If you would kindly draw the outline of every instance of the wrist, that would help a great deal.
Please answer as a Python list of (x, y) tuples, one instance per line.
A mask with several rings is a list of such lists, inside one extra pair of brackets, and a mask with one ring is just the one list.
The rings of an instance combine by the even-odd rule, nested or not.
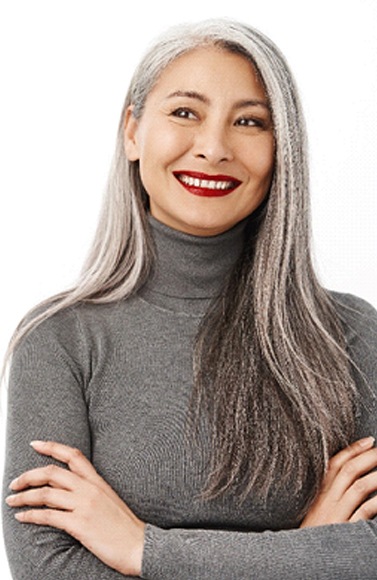
[(131, 553), (130, 561), (129, 562), (131, 566), (131, 573), (133, 576), (140, 577), (142, 570), (142, 562), (144, 549), (145, 533), (145, 529), (146, 525), (142, 522), (138, 521), (135, 527), (134, 541), (133, 546)]

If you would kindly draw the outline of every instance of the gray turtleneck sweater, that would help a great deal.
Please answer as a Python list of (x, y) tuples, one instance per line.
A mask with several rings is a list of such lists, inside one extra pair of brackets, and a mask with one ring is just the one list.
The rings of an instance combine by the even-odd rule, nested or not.
[[(151, 580), (277, 580), (288, 579), (351, 580), (377, 578), (377, 521), (298, 529), (298, 510), (303, 497), (292, 497), (288, 488), (278, 500), (264, 505), (251, 496), (241, 507), (232, 495), (206, 502), (198, 498), (208, 473), (208, 442), (204, 429), (199, 446), (190, 446), (183, 435), (192, 385), (192, 346), (199, 322), (239, 254), (243, 243), (243, 223), (217, 237), (199, 238), (176, 232), (151, 219), (158, 254), (158, 266), (155, 274), (138, 294), (126, 300), (106, 305), (83, 304), (55, 315), (43, 323), (24, 339), (14, 355), (10, 380), (5, 478), (5, 495), (10, 481), (22, 472), (50, 461), (34, 453), (29, 444), (34, 438), (55, 440), (81, 449), (108, 483), (141, 519), (147, 523), (142, 577)], [(67, 534), (55, 529), (21, 524), (14, 519), (11, 508), (3, 506), (5, 541), (13, 577), (17, 580), (119, 580), (125, 577), (105, 565)], [(377, 392), (377, 313), (365, 302), (347, 295), (335, 295), (345, 325), (350, 353), (360, 370), (357, 380), (364, 402), (357, 419), (358, 436), (377, 435), (376, 404), (360, 377), (362, 372)]]

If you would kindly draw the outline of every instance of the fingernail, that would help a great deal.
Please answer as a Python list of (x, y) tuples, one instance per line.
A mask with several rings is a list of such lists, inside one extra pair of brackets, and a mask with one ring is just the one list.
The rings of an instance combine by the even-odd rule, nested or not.
[(370, 447), (374, 444), (375, 440), (376, 439), (372, 436), (370, 436), (360, 440), (359, 443), (360, 447), (365, 448)]
[(33, 448), (35, 447), (39, 447), (44, 445), (45, 443), (44, 441), (38, 440), (33, 440), (35, 441), (31, 441), (30, 444)]
[(23, 517), (23, 512), (19, 512), (14, 515), (14, 516), (17, 520), (22, 521)]
[(15, 496), (11, 495), (12, 496), (9, 496), (5, 498), (5, 502), (9, 505), (11, 505), (13, 503), (14, 499)]
[(11, 489), (14, 489), (16, 486), (19, 478), (15, 478), (9, 485), (10, 490)]

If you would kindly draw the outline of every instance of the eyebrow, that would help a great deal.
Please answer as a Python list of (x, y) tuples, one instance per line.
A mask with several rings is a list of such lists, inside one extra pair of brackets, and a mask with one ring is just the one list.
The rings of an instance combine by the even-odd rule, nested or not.
[[(183, 97), (195, 99), (208, 105), (210, 104), (210, 100), (204, 95), (195, 91), (188, 90), (188, 91), (177, 90), (172, 93), (168, 95), (167, 99), (178, 97)], [(265, 108), (270, 112), (270, 107), (266, 101), (258, 99), (245, 99), (238, 101), (234, 104), (234, 108), (237, 109), (251, 106), (254, 107), (260, 106)]]

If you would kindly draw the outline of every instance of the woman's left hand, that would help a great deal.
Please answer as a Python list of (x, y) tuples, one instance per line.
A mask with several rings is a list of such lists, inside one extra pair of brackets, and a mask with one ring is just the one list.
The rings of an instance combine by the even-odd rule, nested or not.
[(109, 485), (99, 475), (85, 456), (78, 450), (59, 443), (35, 441), (30, 444), (38, 453), (49, 456), (68, 465), (68, 470), (54, 465), (50, 465), (25, 472), (10, 484), (11, 491), (18, 492), (6, 498), (7, 504), (12, 507), (24, 507), (43, 508), (18, 512), (15, 516), (20, 522), (51, 526), (65, 531), (76, 539), (102, 561), (122, 574), (140, 576), (144, 539), (145, 524), (135, 516)]

